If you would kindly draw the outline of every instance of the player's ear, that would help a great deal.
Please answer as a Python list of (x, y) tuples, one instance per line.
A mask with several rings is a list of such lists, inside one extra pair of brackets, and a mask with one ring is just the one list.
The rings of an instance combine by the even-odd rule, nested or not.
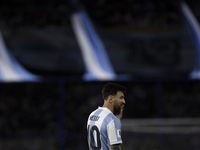
[(113, 97), (114, 96), (110, 95), (108, 97), (108, 102), (112, 103), (113, 99)]

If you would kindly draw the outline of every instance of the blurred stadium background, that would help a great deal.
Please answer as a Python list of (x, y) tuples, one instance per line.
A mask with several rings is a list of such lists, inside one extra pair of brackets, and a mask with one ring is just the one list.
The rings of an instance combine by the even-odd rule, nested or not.
[[(81, 0), (77, 1), (63, 0), (1, 0), (0, 5), (0, 28), (1, 32), (0, 45), (0, 132), (0, 150), (88, 150), (86, 124), (89, 113), (103, 104), (101, 93), (102, 86), (108, 82), (114, 82), (127, 86), (126, 103), (122, 125), (123, 149), (128, 150), (200, 150), (200, 82), (198, 76), (192, 79), (190, 74), (196, 68), (198, 72), (199, 53), (197, 41), (193, 32), (188, 28), (186, 19), (180, 10), (182, 1), (134, 0)], [(80, 9), (85, 10), (104, 46), (110, 63), (116, 78), (110, 79), (85, 79), (84, 76), (88, 70), (87, 65), (72, 26), (71, 16)], [(200, 17), (199, 2), (192, 0), (185, 1), (198, 21)], [(17, 69), (21, 78), (12, 78), (12, 73)], [(20, 74), (16, 63), (20, 64), (21, 69), (28, 72)], [(11, 61), (7, 57), (11, 56), (15, 59)], [(35, 80), (35, 74), (40, 80)], [(10, 68), (10, 63), (14, 65)], [(28, 75), (28, 80), (24, 75)]]

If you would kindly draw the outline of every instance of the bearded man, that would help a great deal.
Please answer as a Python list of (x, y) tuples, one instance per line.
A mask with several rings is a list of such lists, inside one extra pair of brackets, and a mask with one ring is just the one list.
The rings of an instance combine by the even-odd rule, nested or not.
[(90, 114), (88, 118), (87, 124), (88, 138), (88, 142), (89, 150), (121, 150), (122, 139), (121, 136), (121, 123), (120, 119), (122, 118), (124, 105), (125, 105), (124, 93), (126, 92), (126, 88), (125, 87), (118, 84), (112, 83), (108, 83), (103, 87), (102, 94), (104, 101), (103, 107), (99, 107)]

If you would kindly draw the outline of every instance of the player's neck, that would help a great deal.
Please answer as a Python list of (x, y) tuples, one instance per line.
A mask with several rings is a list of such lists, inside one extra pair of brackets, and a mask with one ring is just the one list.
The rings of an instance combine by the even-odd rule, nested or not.
[(108, 108), (113, 114), (113, 106), (108, 104), (109, 103), (103, 103), (105, 104), (101, 107), (106, 108)]

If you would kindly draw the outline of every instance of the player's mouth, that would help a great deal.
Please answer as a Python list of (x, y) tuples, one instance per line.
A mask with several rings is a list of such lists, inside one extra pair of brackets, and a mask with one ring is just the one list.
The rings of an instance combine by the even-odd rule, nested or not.
[(122, 110), (124, 108), (124, 104), (122, 104), (121, 106)]

